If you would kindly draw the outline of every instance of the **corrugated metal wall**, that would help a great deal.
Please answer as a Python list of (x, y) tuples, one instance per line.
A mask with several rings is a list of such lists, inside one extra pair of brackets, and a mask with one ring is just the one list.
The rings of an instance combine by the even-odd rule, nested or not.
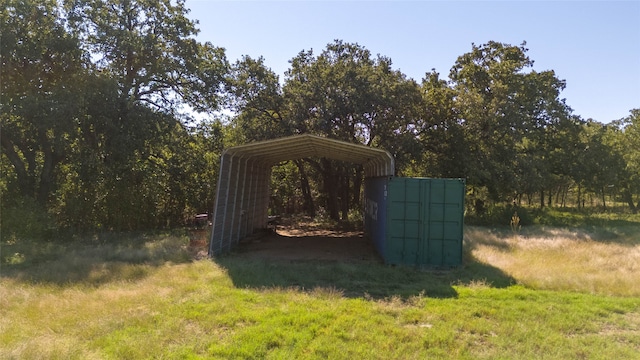
[(212, 231), (209, 250), (210, 255), (228, 252), (244, 237), (259, 229), (266, 227), (269, 196), (269, 183), (271, 167), (254, 160), (226, 155), (222, 155), (221, 160), (220, 171), (216, 201), (214, 208)]
[(221, 156), (220, 168), (209, 251), (210, 257), (231, 251), (241, 239), (259, 229), (267, 228), (271, 167), (281, 161), (310, 156), (325, 157), (362, 164), (365, 171), (364, 221), (365, 231), (386, 263), (425, 266), (456, 266), (462, 263), (462, 243), (465, 185), (463, 179), (393, 178), (394, 166), (393, 158), (387, 151), (310, 135), (300, 135), (244, 145), (227, 149)]
[(307, 134), (250, 143), (226, 149), (222, 154), (213, 213), (213, 223), (208, 254), (213, 256), (229, 252), (244, 237), (260, 229), (267, 228), (267, 219), (271, 166), (283, 161), (311, 157), (322, 157), (361, 164), (365, 173), (365, 177), (394, 175), (394, 159), (387, 151), (362, 145), (315, 136)]

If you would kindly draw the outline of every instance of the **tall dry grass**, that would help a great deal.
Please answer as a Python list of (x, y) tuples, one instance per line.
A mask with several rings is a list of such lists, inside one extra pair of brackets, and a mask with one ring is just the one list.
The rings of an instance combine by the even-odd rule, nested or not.
[(540, 226), (533, 226), (517, 231), (506, 229), (494, 230), (477, 227), (467, 227), (465, 231), (465, 241), (472, 256), (479, 261), (500, 269), (520, 283), (531, 288), (553, 290), (565, 290), (596, 294), (624, 296), (640, 296), (640, 228), (629, 228), (613, 231), (581, 229), (547, 228)]

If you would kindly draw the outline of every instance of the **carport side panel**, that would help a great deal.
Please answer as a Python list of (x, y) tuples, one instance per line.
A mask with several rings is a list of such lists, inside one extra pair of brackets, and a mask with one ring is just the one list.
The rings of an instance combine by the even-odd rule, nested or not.
[(242, 205), (244, 193), (244, 183), (246, 178), (247, 158), (242, 158), (237, 161), (237, 170), (234, 176), (235, 180), (233, 180), (234, 188), (233, 194), (231, 198), (231, 216), (229, 232), (229, 240), (226, 246), (226, 252), (231, 251), (233, 248), (239, 241), (240, 236), (239, 229), (242, 217)]
[(229, 182), (231, 174), (232, 163), (232, 157), (225, 153), (221, 157), (219, 175), (216, 192), (216, 198), (213, 211), (212, 226), (209, 248), (209, 256), (214, 256), (220, 254), (224, 246), (223, 241), (224, 241), (225, 221), (227, 214), (227, 200), (229, 192)]
[(255, 163), (251, 170), (251, 177), (250, 200), (247, 206), (247, 235), (252, 234), (258, 229), (265, 228), (267, 219), (265, 206), (268, 206), (268, 189), (264, 190), (265, 183), (268, 183), (268, 179), (267, 175), (269, 167), (259, 163)]
[(255, 190), (256, 170), (256, 164), (254, 160), (250, 160), (247, 165), (246, 177), (245, 184), (245, 194), (243, 204), (243, 215), (241, 228), (240, 233), (240, 239), (244, 238), (251, 233), (253, 218), (254, 213), (251, 208), (255, 206), (255, 195), (254, 188)]
[(225, 215), (222, 239), (223, 239), (222, 244), (221, 253), (226, 253), (231, 249), (233, 228), (235, 204), (235, 196), (236, 198), (238, 184), (237, 179), (239, 175), (240, 167), (240, 161), (237, 156), (232, 156), (230, 164), (229, 181), (229, 185), (227, 189), (227, 201), (225, 205)]

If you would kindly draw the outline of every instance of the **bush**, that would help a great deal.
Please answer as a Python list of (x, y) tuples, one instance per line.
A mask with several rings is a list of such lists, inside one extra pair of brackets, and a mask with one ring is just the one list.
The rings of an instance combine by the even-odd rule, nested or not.
[(513, 205), (493, 205), (487, 207), (485, 211), (481, 214), (471, 213), (467, 213), (465, 217), (465, 223), (470, 225), (493, 226), (510, 226), (513, 217), (516, 212), (519, 219), (519, 225), (523, 226), (532, 225), (534, 222), (534, 218), (529, 209)]
[(0, 214), (1, 228), (0, 237), (3, 242), (14, 241), (18, 239), (43, 240), (52, 237), (56, 229), (55, 222), (51, 215), (34, 200), (27, 198), (22, 198), (12, 202), (3, 203)]

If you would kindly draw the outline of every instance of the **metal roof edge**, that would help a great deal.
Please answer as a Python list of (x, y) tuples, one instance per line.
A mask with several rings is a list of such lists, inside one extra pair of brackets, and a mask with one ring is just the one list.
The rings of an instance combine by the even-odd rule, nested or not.
[[(394, 175), (395, 169), (395, 158), (386, 150), (365, 145), (309, 134), (298, 134), (289, 136), (253, 142), (224, 149), (221, 156), (228, 156), (232, 158), (239, 158), (254, 159), (271, 167), (275, 160), (282, 161), (290, 158), (286, 151), (294, 151), (298, 149), (306, 155), (299, 157), (293, 156), (289, 159), (314, 156), (323, 157), (361, 164), (365, 167), (365, 176), (375, 176)], [(284, 153), (276, 149), (286, 150)], [(313, 151), (308, 151), (310, 146)], [(335, 151), (331, 151), (335, 147)]]

